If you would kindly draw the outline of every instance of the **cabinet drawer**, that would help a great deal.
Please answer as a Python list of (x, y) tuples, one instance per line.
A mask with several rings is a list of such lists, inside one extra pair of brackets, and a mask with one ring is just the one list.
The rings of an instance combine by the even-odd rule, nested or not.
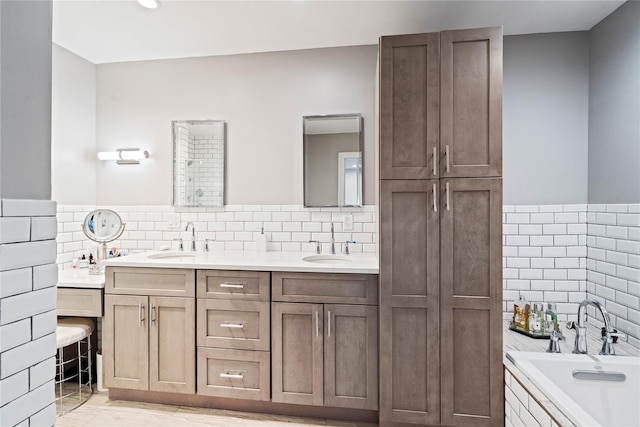
[(191, 269), (156, 268), (122, 267), (107, 267), (105, 273), (105, 293), (112, 294), (162, 296), (170, 296), (195, 297), (195, 270)]
[(270, 274), (266, 272), (239, 271), (197, 270), (197, 294), (198, 298), (251, 300), (254, 301), (269, 301)]
[(56, 307), (58, 316), (102, 317), (103, 313), (102, 306), (102, 289), (57, 288), (57, 302)]
[(273, 272), (272, 277), (272, 301), (293, 302), (309, 302), (378, 305), (378, 286), (377, 275), (347, 274), (303, 273)]
[(198, 347), (197, 359), (198, 376), (197, 381), (197, 393), (201, 395), (268, 401), (270, 400), (270, 353), (261, 351), (232, 350), (226, 349), (206, 348)]
[(197, 345), (200, 346), (239, 349), (254, 350), (270, 350), (270, 304), (266, 302), (244, 301), (229, 301), (210, 299), (199, 299), (197, 303)]

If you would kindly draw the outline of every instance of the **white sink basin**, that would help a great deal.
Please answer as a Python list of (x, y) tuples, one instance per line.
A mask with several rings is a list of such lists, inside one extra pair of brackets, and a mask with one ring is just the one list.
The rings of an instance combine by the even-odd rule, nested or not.
[(311, 255), (303, 257), (302, 260), (307, 262), (328, 264), (331, 263), (349, 263), (352, 261), (347, 256), (327, 254), (319, 254), (317, 255)]
[(193, 252), (166, 252), (164, 253), (160, 253), (149, 255), (148, 256), (149, 259), (169, 259), (188, 258), (192, 258), (197, 256), (197, 253)]

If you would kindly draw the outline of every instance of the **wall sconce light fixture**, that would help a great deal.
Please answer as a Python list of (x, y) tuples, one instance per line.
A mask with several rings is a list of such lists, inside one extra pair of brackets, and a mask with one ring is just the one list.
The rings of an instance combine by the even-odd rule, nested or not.
[(148, 151), (135, 148), (127, 148), (125, 149), (117, 149), (116, 151), (108, 152), (98, 152), (97, 156), (99, 160), (115, 160), (117, 164), (139, 164), (141, 159), (147, 159), (149, 155)]

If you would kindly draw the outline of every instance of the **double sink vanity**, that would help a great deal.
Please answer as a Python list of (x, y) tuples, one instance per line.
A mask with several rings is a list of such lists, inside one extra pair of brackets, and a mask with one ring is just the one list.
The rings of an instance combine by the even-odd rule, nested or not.
[[(86, 307), (86, 316), (102, 317), (102, 349), (105, 385), (111, 398), (268, 412), (377, 421), (378, 397), (378, 262), (375, 254), (340, 255), (279, 252), (228, 251), (222, 252), (155, 251), (106, 260), (104, 280), (104, 312), (90, 311), (92, 298), (81, 294), (100, 295), (100, 290), (75, 287), (59, 289), (59, 314), (79, 314), (65, 311), (65, 304)], [(103, 277), (84, 274), (99, 283)]]

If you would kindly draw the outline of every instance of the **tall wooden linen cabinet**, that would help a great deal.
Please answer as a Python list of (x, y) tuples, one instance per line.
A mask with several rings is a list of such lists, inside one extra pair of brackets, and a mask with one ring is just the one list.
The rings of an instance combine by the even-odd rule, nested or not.
[(380, 50), (380, 424), (384, 426), (417, 425), (483, 426), (504, 424), (502, 345), (502, 56), (502, 28), (485, 28), (424, 34), (381, 37)]

